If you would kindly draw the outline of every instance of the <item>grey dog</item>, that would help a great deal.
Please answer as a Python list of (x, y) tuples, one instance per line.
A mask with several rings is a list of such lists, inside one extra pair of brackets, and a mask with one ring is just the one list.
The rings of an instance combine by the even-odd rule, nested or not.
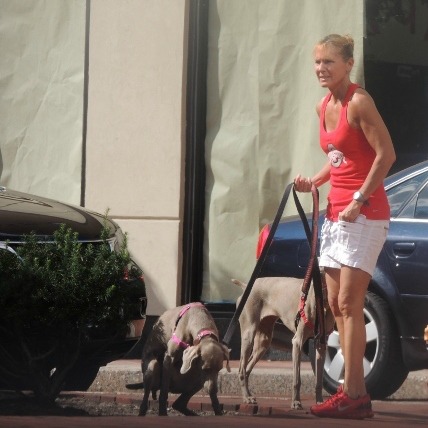
[(222, 415), (222, 410), (217, 396), (218, 388), (218, 373), (223, 367), (224, 359), (229, 372), (229, 349), (219, 342), (219, 334), (213, 318), (202, 303), (192, 303), (165, 311), (156, 322), (144, 346), (142, 361), (143, 384), (127, 385), (129, 389), (135, 389), (141, 385), (144, 389), (143, 399), (140, 408), (140, 415), (146, 415), (150, 391), (154, 399), (159, 389), (159, 415), (167, 415), (167, 404), (168, 392), (180, 394), (171, 407), (189, 417), (197, 414), (188, 408), (188, 403), (191, 397), (206, 385), (215, 415)]
[[(241, 350), (239, 370), (239, 377), (244, 403), (256, 404), (256, 399), (249, 390), (248, 381), (251, 371), (270, 346), (277, 348), (285, 348), (284, 343), (272, 340), (275, 322), (280, 319), (284, 325), (294, 336), (292, 340), (293, 379), (292, 399), (291, 408), (296, 409), (302, 409), (300, 394), (301, 381), (300, 374), (301, 355), (303, 346), (308, 339), (314, 336), (314, 328), (316, 312), (314, 289), (310, 287), (305, 307), (306, 323), (302, 318), (296, 330), (295, 319), (299, 308), (301, 296), (302, 279), (287, 277), (266, 277), (256, 279), (239, 319), (241, 335)], [(316, 343), (316, 387), (315, 394), (317, 402), (322, 402), (322, 378), (326, 347)], [(334, 317), (327, 304), (325, 311), (325, 324), (327, 332), (332, 330), (334, 325)], [(232, 282), (244, 289), (247, 285), (232, 278)], [(237, 301), (238, 306), (242, 294)]]

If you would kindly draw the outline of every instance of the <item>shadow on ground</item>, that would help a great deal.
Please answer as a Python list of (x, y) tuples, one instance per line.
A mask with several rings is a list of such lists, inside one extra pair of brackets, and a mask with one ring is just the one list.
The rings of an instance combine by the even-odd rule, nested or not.
[(10, 416), (12, 415), (19, 416), (86, 416), (89, 414), (86, 410), (80, 408), (72, 407), (66, 404), (61, 400), (56, 400), (58, 401), (51, 405), (42, 404), (33, 397), (35, 396), (22, 393), (12, 392), (0, 392), (0, 415), (5, 416)]

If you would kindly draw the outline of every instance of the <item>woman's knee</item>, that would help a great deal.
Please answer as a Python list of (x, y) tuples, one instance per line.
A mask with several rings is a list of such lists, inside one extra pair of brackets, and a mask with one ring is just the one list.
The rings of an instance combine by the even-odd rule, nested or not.
[(336, 298), (332, 298), (329, 296), (328, 300), (330, 309), (333, 314), (333, 315), (335, 318), (342, 315), (340, 309), (337, 296)]
[(364, 306), (364, 299), (359, 299), (354, 296), (349, 296), (343, 297), (339, 296), (337, 303), (338, 310), (343, 316), (347, 317), (362, 313)]

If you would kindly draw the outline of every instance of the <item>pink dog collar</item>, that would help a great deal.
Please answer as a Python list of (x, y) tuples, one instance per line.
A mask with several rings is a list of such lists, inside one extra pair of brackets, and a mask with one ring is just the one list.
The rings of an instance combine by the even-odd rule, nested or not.
[(214, 339), (218, 341), (218, 337), (217, 336), (212, 330), (209, 330), (205, 329), (207, 330), (202, 330), (197, 334), (197, 338), (194, 342), (194, 344), (199, 344), (203, 337), (210, 336), (214, 338)]
[(175, 333), (173, 333), (171, 340), (178, 345), (186, 349), (186, 347), (187, 349), (190, 345), (184, 342), (177, 337)]
[[(175, 331), (180, 320), (186, 312), (190, 309), (194, 307), (205, 307), (204, 303), (198, 302), (194, 302), (188, 304), (183, 307), (179, 313), (179, 314), (175, 323), (175, 327), (171, 339), (174, 343), (186, 349), (191, 346), (176, 336)], [(202, 330), (202, 332), (210, 332), (210, 335), (214, 333), (208, 330)], [(199, 332), (198, 334), (199, 342), (203, 336), (202, 335), (199, 339)]]

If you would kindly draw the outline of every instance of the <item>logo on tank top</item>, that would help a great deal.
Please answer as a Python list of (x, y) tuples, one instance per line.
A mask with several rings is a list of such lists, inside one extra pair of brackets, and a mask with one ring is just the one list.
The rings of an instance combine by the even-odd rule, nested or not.
[(343, 163), (341, 162), (346, 163), (346, 161), (343, 153), (335, 148), (333, 144), (329, 143), (327, 147), (329, 151), (328, 153), (328, 157), (332, 166), (337, 168)]

